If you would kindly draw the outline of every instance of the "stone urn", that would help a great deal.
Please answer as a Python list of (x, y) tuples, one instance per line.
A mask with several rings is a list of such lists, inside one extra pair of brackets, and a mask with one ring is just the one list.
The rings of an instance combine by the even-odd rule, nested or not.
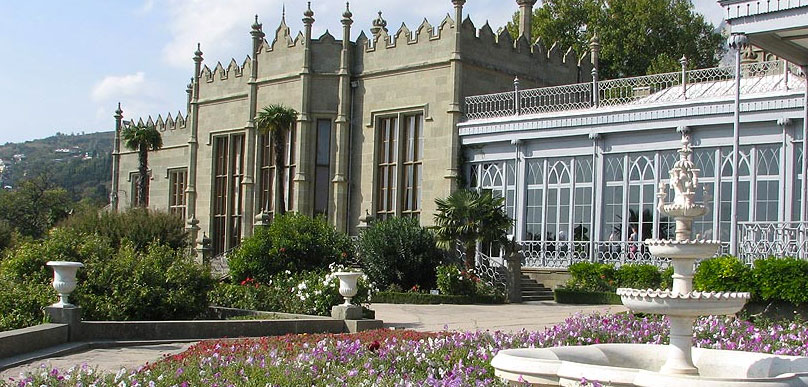
[(52, 305), (53, 307), (66, 308), (71, 308), (76, 306), (68, 302), (68, 297), (76, 287), (76, 271), (84, 265), (78, 262), (56, 261), (49, 261), (45, 265), (52, 267), (54, 272), (54, 278), (52, 284), (53, 288), (59, 293), (60, 299), (58, 302)]
[(361, 272), (338, 272), (333, 274), (339, 278), (340, 284), (339, 288), (339, 292), (345, 299), (344, 305), (351, 305), (351, 299), (357, 294), (358, 290), (357, 282), (359, 278), (363, 275)]

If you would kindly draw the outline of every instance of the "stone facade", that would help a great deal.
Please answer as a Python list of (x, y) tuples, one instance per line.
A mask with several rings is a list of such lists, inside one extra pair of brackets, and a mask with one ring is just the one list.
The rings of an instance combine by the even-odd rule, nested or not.
[[(205, 235), (212, 237), (216, 254), (238, 245), (239, 238), (250, 235), (258, 214), (276, 207), (279, 190), (274, 184), (272, 204), (261, 192), (269, 180), (262, 150), (263, 138), (256, 133), (253, 116), (269, 104), (282, 104), (300, 112), (288, 160), (295, 166), (286, 172), (291, 185), (286, 202), (290, 210), (310, 215), (323, 212), (338, 229), (353, 233), (365, 213), (376, 215), (381, 206), (379, 169), (383, 120), (393, 117), (398, 127), (393, 180), (388, 180), (395, 203), (387, 208), (389, 214), (402, 215), (406, 195), (412, 193), (414, 202), (406, 205), (426, 225), (431, 224), (435, 198), (446, 197), (457, 185), (459, 154), (458, 124), (463, 118), (463, 98), (512, 88), (516, 76), (523, 87), (549, 86), (591, 81), (592, 65), (588, 55), (537, 42), (531, 44), (529, 33), (515, 41), (505, 32), (496, 35), (488, 24), (478, 29), (463, 14), (464, 0), (452, 0), (453, 14), (434, 26), (426, 21), (412, 31), (404, 25), (392, 34), (380, 12), (369, 34), (360, 33), (356, 41), (338, 40), (328, 32), (316, 39), (310, 36), (315, 14), (310, 8), (304, 15), (304, 31), (293, 36), (284, 19), (269, 41), (257, 19), (252, 27), (253, 53), (242, 62), (232, 60), (226, 65), (205, 66), (201, 50), (196, 51), (196, 74), (188, 88), (188, 112), (171, 117), (124, 122), (117, 112), (118, 128), (136, 123), (155, 125), (163, 134), (164, 148), (149, 154), (150, 182), (149, 207), (166, 210), (177, 201), (174, 189), (184, 189), (184, 214), (197, 241)], [(120, 210), (131, 206), (133, 183), (137, 169), (137, 153), (116, 147), (114, 166), (113, 207)], [(404, 175), (408, 158), (407, 123), (420, 127), (423, 147), (415, 158), (421, 172), (410, 192)], [(348, 8), (342, 16), (343, 36), (350, 36), (353, 20)], [(172, 178), (171, 171), (185, 171), (185, 180), (179, 187)], [(519, 0), (522, 12), (532, 12), (532, 1)], [(418, 134), (412, 142), (419, 145)]]

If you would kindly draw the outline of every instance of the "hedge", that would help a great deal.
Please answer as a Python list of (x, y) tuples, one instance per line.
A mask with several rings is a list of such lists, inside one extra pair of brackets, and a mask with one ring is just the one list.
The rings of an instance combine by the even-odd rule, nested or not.
[(404, 293), (383, 291), (375, 294), (370, 303), (410, 304), (503, 304), (505, 301), (504, 297), (496, 295), (456, 296), (458, 295), (435, 295), (426, 293), (408, 292)]
[(609, 304), (618, 305), (622, 304), (621, 299), (616, 293), (606, 292), (595, 292), (571, 290), (562, 288), (558, 288), (554, 290), (554, 298), (557, 303), (564, 304)]

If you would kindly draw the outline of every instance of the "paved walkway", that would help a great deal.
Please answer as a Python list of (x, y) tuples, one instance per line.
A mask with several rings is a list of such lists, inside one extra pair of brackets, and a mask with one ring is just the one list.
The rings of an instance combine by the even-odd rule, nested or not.
[[(566, 318), (576, 313), (607, 312), (621, 312), (626, 310), (623, 306), (611, 305), (586, 306), (582, 305), (559, 305), (551, 301), (517, 304), (495, 305), (415, 305), (375, 304), (370, 307), (376, 311), (377, 319), (382, 319), (387, 327), (406, 328), (420, 331), (459, 330), (488, 330), (517, 331), (522, 329), (533, 330), (541, 330), (562, 322)], [(134, 369), (148, 362), (156, 361), (166, 354), (174, 354), (184, 352), (192, 343), (165, 343), (161, 344), (94, 349), (48, 358), (5, 370), (0, 373), (0, 381), (8, 381), (9, 377), (17, 378), (21, 372), (37, 370), (43, 364), (61, 369), (65, 369), (85, 363), (101, 371), (115, 372), (124, 367), (129, 370)]]
[(520, 304), (490, 305), (419, 305), (397, 304), (373, 304), (370, 308), (376, 311), (376, 318), (385, 321), (385, 326), (406, 328), (420, 331), (459, 330), (497, 330), (513, 332), (523, 329), (532, 330), (542, 330), (562, 322), (568, 317), (576, 313), (606, 312), (615, 313), (628, 310), (621, 305), (569, 305), (557, 304), (552, 301), (540, 301)]

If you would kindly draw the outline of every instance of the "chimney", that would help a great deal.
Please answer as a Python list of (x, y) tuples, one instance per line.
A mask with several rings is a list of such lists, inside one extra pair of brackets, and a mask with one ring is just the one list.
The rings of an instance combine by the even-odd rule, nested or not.
[(538, 0), (516, 0), (517, 3), (520, 9), (519, 37), (524, 36), (528, 42), (532, 43), (532, 25), (533, 7)]

